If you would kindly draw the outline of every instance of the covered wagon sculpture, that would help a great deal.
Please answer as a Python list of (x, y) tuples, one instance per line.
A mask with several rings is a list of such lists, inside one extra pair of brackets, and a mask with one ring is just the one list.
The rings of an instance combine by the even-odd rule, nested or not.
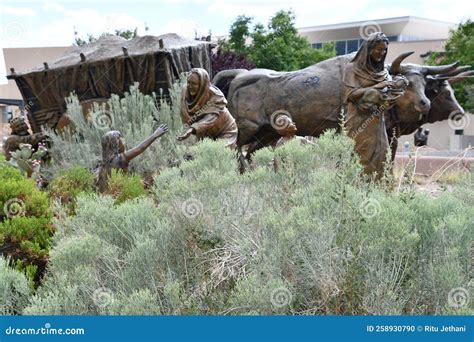
[(45, 62), (42, 66), (21, 74), (13, 68), (7, 78), (15, 80), (25, 102), (29, 122), (34, 133), (41, 132), (41, 126), (55, 128), (60, 118), (66, 111), (66, 98), (74, 91), (82, 104), (106, 101), (113, 93), (122, 96), (135, 82), (139, 82), (139, 90), (146, 94), (162, 92), (166, 96), (171, 85), (179, 78), (180, 74), (196, 67), (205, 69), (211, 74), (211, 50), (214, 45), (204, 41), (189, 40), (174, 34), (168, 34), (161, 36), (144, 36), (127, 40), (119, 36), (105, 35), (94, 42), (83, 46), (73, 47), (63, 55), (53, 61)]

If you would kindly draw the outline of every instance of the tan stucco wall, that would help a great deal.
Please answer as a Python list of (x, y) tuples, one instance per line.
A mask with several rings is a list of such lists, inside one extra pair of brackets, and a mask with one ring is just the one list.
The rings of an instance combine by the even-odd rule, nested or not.
[[(449, 150), (452, 137), (454, 136), (454, 129), (450, 126), (448, 120), (432, 124), (423, 125), (423, 128), (428, 128), (430, 132), (428, 140), (428, 146), (440, 150)], [(465, 122), (468, 123), (464, 128), (464, 135), (474, 136), (474, 114), (466, 114), (468, 117)], [(414, 143), (414, 134), (411, 134), (400, 137), (399, 141), (398, 150), (401, 150), (403, 147), (403, 142), (408, 141), (412, 147)]]
[[(37, 48), (4, 48), (3, 52), (7, 74), (10, 74), (10, 68), (15, 68), (15, 71), (19, 73), (24, 73), (33, 68), (40, 66), (45, 62), (53, 60), (72, 47), (39, 47)], [(14, 81), (10, 79), (6, 85), (0, 85), (0, 98), (13, 99), (21, 99), (21, 95)]]

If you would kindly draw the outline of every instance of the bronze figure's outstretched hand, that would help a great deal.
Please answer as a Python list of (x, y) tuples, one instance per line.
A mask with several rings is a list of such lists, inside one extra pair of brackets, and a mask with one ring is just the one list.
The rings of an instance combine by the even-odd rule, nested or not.
[(154, 133), (153, 133), (155, 137), (160, 137), (168, 132), (169, 130), (168, 126), (165, 124), (161, 124), (155, 131)]

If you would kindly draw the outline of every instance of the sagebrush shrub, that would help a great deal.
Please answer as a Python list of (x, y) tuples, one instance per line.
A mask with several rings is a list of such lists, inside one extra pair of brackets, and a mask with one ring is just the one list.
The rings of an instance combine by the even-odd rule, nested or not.
[(0, 315), (7, 315), (20, 314), (24, 308), (28, 303), (28, 299), (32, 292), (27, 279), (24, 274), (16, 270), (9, 266), (9, 260), (0, 256)]
[[(243, 174), (238, 173), (235, 153), (219, 142), (204, 140), (192, 148), (194, 159), (164, 170), (156, 177), (153, 188), (154, 198), (144, 197), (117, 204), (111, 196), (79, 195), (76, 216), (55, 223), (56, 233), (49, 270), (43, 285), (24, 312), (30, 314), (246, 314), (426, 314), (465, 313), (449, 306), (449, 294), (452, 288), (468, 287), (471, 245), (473, 240), (472, 217), (474, 213), (472, 184), (465, 183), (435, 198), (408, 190), (396, 192), (371, 181), (361, 174), (362, 169), (353, 151), (353, 142), (345, 136), (328, 132), (312, 145), (301, 146), (297, 141), (292, 141), (277, 149), (261, 149), (254, 155), (254, 169)], [(98, 303), (97, 294), (106, 301)]]
[(74, 123), (60, 134), (52, 131), (49, 132), (53, 142), (51, 150), (52, 162), (46, 170), (51, 179), (61, 169), (77, 166), (93, 169), (102, 158), (101, 143), (101, 136), (109, 130), (119, 130), (122, 134), (124, 142), (127, 148), (133, 148), (150, 136), (160, 124), (165, 123), (169, 126), (169, 132), (152, 144), (146, 151), (131, 162), (129, 170), (144, 175), (153, 174), (168, 166), (178, 164), (182, 158), (185, 149), (184, 144), (177, 144), (176, 136), (182, 129), (180, 114), (180, 108), (181, 88), (184, 83), (184, 77), (170, 88), (170, 96), (166, 101), (159, 94), (145, 95), (139, 91), (138, 83), (130, 87), (130, 91), (121, 98), (115, 94), (103, 105), (94, 104), (90, 113), (84, 113), (76, 95), (72, 95), (66, 99), (68, 115)]

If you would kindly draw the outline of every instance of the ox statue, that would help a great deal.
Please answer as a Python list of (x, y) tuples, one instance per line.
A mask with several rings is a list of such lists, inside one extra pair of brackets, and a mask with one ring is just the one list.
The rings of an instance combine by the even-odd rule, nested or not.
[[(271, 115), (279, 111), (284, 111), (290, 115), (298, 130), (298, 135), (317, 137), (329, 128), (339, 129), (340, 113), (343, 106), (342, 95), (342, 79), (345, 66), (353, 58), (354, 54), (349, 54), (332, 58), (303, 69), (291, 72), (277, 72), (265, 69), (255, 69), (248, 71), (244, 69), (225, 70), (215, 75), (213, 82), (227, 97), (229, 110), (235, 118), (239, 130), (237, 143), (239, 147), (251, 143), (249, 153), (275, 142), (280, 136)], [(396, 138), (403, 134), (409, 134), (424, 124), (448, 119), (453, 112), (463, 116), (464, 111), (457, 102), (452, 89), (448, 82), (457, 82), (472, 76), (472, 71), (467, 71), (470, 67), (458, 67), (458, 63), (442, 66), (425, 66), (413, 64), (402, 64), (403, 60), (414, 52), (400, 54), (388, 67), (392, 75), (401, 74), (408, 79), (409, 85), (392, 110), (388, 112), (386, 119), (387, 130), (389, 137)], [(392, 148), (396, 149), (396, 139), (392, 139), (395, 143)]]

